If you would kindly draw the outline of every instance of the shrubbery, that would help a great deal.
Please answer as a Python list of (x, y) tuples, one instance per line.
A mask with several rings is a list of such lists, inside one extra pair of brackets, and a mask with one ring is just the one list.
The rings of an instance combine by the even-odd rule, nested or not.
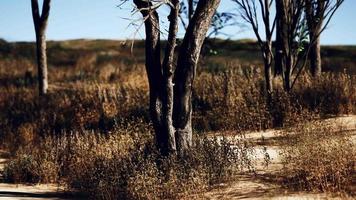
[(297, 128), (291, 131), (293, 134), (287, 142), (283, 152), (283, 162), (285, 166), (286, 185), (295, 189), (300, 189), (312, 191), (335, 192), (351, 192), (350, 188), (356, 172), (356, 148), (351, 137), (342, 132), (336, 131), (329, 127), (323, 127), (319, 125), (312, 125), (310, 126)]
[[(85, 42), (80, 40), (66, 43), (49, 43), (49, 94), (41, 98), (37, 95), (33, 44), (14, 44), (9, 51), (1, 52), (0, 69), (0, 146), (10, 152), (14, 158), (6, 167), (4, 173), (5, 179), (11, 182), (51, 183), (56, 182), (65, 183), (68, 187), (82, 191), (96, 198), (114, 199), (119, 197), (134, 198), (178, 198), (192, 192), (203, 190), (230, 177), (234, 172), (253, 166), (248, 155), (251, 149), (244, 141), (233, 147), (229, 142), (198, 137), (190, 154), (185, 157), (160, 157), (153, 145), (153, 134), (149, 125), (148, 102), (148, 86), (144, 66), (143, 42), (140, 42), (135, 56), (130, 56), (129, 48), (121, 47), (116, 43), (100, 41)], [(278, 77), (274, 81), (275, 91), (269, 98), (265, 93), (263, 75), (260, 67), (246, 65), (252, 63), (258, 65), (258, 60), (251, 45), (240, 44), (235, 51), (225, 50), (224, 55), (208, 56), (201, 61), (195, 80), (193, 96), (193, 125), (196, 132), (233, 130), (239, 132), (289, 126), (316, 118), (356, 113), (356, 97), (355, 76), (344, 73), (324, 73), (317, 81), (306, 74), (302, 75), (291, 92), (287, 93), (282, 90), (282, 82)], [(295, 179), (302, 188), (328, 190), (343, 190), (348, 181), (352, 163), (344, 158), (354, 159), (349, 139), (339, 137), (329, 140), (303, 130), (299, 138), (287, 152), (286, 162), (291, 168)], [(245, 59), (242, 64), (235, 56), (236, 52)]]
[[(132, 126), (125, 130), (118, 130), (109, 136), (92, 133), (77, 133), (61, 137), (48, 137), (36, 145), (28, 146), (27, 150), (22, 150), (5, 168), (5, 179), (12, 182), (31, 182), (31, 183), (60, 181), (70, 188), (83, 193), (94, 199), (150, 199), (154, 198), (165, 199), (176, 199), (201, 192), (213, 185), (230, 179), (235, 174), (244, 170), (253, 170), (253, 163), (251, 157), (253, 151), (252, 147), (242, 140), (236, 140), (233, 145), (225, 139), (211, 138), (196, 138), (194, 146), (186, 156), (177, 156), (161, 157), (155, 147), (149, 129)], [(50, 164), (51, 168), (46, 168), (46, 164)]]

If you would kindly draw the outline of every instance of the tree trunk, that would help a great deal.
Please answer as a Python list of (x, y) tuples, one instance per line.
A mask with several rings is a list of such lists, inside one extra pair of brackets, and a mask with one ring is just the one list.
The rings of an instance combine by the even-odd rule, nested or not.
[(48, 87), (47, 62), (46, 49), (46, 34), (45, 34), (47, 26), (50, 9), (51, 0), (44, 0), (43, 3), (42, 9), (42, 13), (40, 15), (39, 9), (38, 0), (31, 0), (32, 15), (33, 17), (34, 24), (36, 35), (36, 47), (37, 59), (38, 71), (39, 93), (40, 95), (44, 95), (47, 93)]
[(188, 19), (191, 20), (194, 12), (194, 4), (193, 0), (188, 0)]
[[(272, 61), (273, 57), (272, 52), (272, 40), (273, 30), (271, 30), (270, 23), (270, 5), (272, 1), (266, 0), (264, 2), (264, 20), (266, 37), (265, 56), (265, 60), (264, 58), (265, 64), (265, 75), (266, 87), (268, 95), (268, 99), (270, 97), (273, 91), (272, 72)], [(263, 12), (263, 8), (261, 8), (262, 10)]]
[(286, 59), (286, 67), (283, 73), (284, 83), (284, 90), (288, 92), (290, 92), (291, 88), (291, 82), (292, 72), (292, 68), (294, 60), (293, 59), (293, 55), (288, 54), (285, 59)]
[(36, 43), (38, 71), (39, 95), (44, 95), (47, 93), (48, 87), (47, 63), (46, 48), (46, 41), (45, 32), (43, 31), (38, 31), (36, 34)]
[(215, 12), (220, 0), (200, 0), (192, 18), (189, 23), (184, 39), (179, 52), (177, 67), (174, 73), (174, 86), (173, 81), (173, 67), (176, 42), (176, 35), (178, 31), (179, 0), (171, 0), (171, 12), (169, 16), (170, 25), (165, 57), (161, 66), (160, 51), (160, 33), (158, 13), (151, 9), (152, 3), (142, 0), (133, 0), (145, 20), (146, 40), (146, 68), (149, 82), (150, 92), (150, 115), (155, 130), (157, 146), (163, 155), (167, 155), (172, 152), (177, 152), (181, 155), (189, 149), (192, 144), (192, 126), (191, 124), (192, 110), (191, 100), (192, 96), (192, 87), (196, 69), (202, 45), (211, 22), (212, 17)]
[(310, 65), (311, 73), (313, 77), (317, 77), (321, 75), (321, 70), (322, 72), (321, 66), (321, 62), (320, 45), (320, 37), (318, 36), (315, 40), (315, 41), (310, 48), (310, 55), (309, 53), (310, 59)]
[(320, 1), (322, 0), (315, 1), (311, 0), (307, 0), (305, 6), (305, 11), (307, 23), (309, 31), (310, 49), (309, 55), (310, 67), (310, 71), (313, 77), (317, 77), (321, 75), (321, 65), (320, 42), (320, 36), (324, 18), (324, 14), (326, 11), (327, 1)]
[(271, 65), (272, 59), (272, 55), (270, 53), (266, 53), (266, 57), (264, 61), (265, 68), (264, 66), (265, 71), (265, 75), (266, 89), (268, 94), (271, 94), (273, 91), (272, 73)]
[(170, 152), (176, 152), (177, 149), (176, 146), (175, 129), (173, 125), (173, 112), (174, 98), (173, 77), (173, 73), (174, 69), (173, 68), (175, 51), (178, 28), (179, 10), (179, 0), (172, 0), (171, 2), (173, 6), (171, 9), (171, 12), (168, 18), (170, 22), (169, 32), (168, 36), (167, 45), (165, 53), (165, 57), (163, 61), (163, 70), (164, 84), (163, 109), (163, 117), (164, 117), (163, 121), (164, 131), (168, 136), (168, 145), (167, 150)]
[(192, 91), (193, 83), (196, 71), (196, 67), (198, 62), (202, 45), (214, 14), (221, 0), (200, 0), (192, 18), (189, 23), (187, 30), (180, 49), (177, 66), (175, 73), (174, 99), (173, 120), (174, 126), (176, 130), (176, 137), (177, 149), (180, 154), (182, 154), (190, 148), (192, 144)]
[(288, 13), (287, 14), (288, 6), (288, 1), (282, 0), (276, 0), (276, 24), (277, 22), (276, 31), (276, 51), (275, 66), (275, 70), (276, 74), (282, 74), (283, 79), (284, 83), (284, 87), (285, 91), (290, 91), (291, 87), (291, 78), (293, 67), (293, 57), (290, 46), (293, 44), (293, 38), (289, 38), (290, 34), (289, 27), (287, 23)]
[(146, 2), (142, 0), (134, 0), (135, 5), (136, 3), (137, 8), (141, 10), (141, 13), (145, 19), (145, 32), (146, 36), (145, 45), (145, 54), (146, 58), (145, 61), (146, 71), (148, 79), (149, 84), (150, 112), (150, 116), (153, 126), (155, 132), (155, 136), (156, 144), (158, 148), (162, 154), (167, 154), (169, 150), (168, 141), (168, 135), (165, 131), (163, 124), (163, 114), (162, 112), (163, 108), (163, 104), (167, 103), (163, 101), (163, 95), (162, 91), (164, 90), (163, 83), (164, 83), (163, 79), (161, 61), (161, 54), (159, 17), (157, 12), (154, 10), (149, 10), (148, 8), (153, 5), (149, 2)]
[(275, 68), (274, 66), (275, 75), (282, 75), (283, 71), (283, 70), (285, 67), (285, 63), (283, 62), (284, 42), (283, 35), (284, 37), (283, 31), (285, 25), (283, 23), (283, 12), (284, 14), (283, 7), (283, 0), (276, 0), (275, 4), (276, 6), (276, 31), (275, 50)]

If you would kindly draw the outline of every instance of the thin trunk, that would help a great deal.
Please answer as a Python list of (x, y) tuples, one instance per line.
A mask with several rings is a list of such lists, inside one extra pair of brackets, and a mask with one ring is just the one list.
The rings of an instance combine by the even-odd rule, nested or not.
[[(293, 33), (290, 33), (290, 28), (291, 24), (288, 24), (288, 11), (289, 1), (281, 0), (276, 0), (276, 19), (277, 23), (276, 30), (276, 47), (275, 66), (275, 70), (276, 74), (282, 74), (283, 79), (284, 83), (284, 87), (285, 91), (290, 91), (291, 85), (291, 78), (293, 67), (293, 57), (290, 46), (294, 43), (290, 42), (290, 35)], [(294, 38), (291, 39), (293, 41)]]
[(307, 0), (305, 6), (305, 11), (309, 33), (309, 39), (311, 43), (310, 46), (309, 56), (310, 66), (310, 71), (313, 77), (317, 77), (321, 75), (321, 65), (320, 44), (320, 35), (322, 27), (324, 11), (326, 2), (324, 1), (319, 1), (319, 0), (316, 2), (312, 0)]
[(284, 82), (284, 90), (288, 92), (290, 92), (291, 88), (291, 82), (292, 72), (293, 60), (293, 56), (289, 54), (289, 55), (286, 56), (286, 67), (283, 74)]
[(44, 96), (47, 92), (48, 88), (48, 79), (47, 67), (46, 44), (46, 31), (48, 20), (50, 9), (51, 0), (44, 0), (43, 3), (42, 12), (40, 15), (39, 9), (38, 0), (31, 0), (32, 15), (33, 17), (34, 24), (36, 35), (36, 48), (37, 58), (38, 72), (39, 94)]
[(192, 19), (194, 11), (194, 5), (193, 0), (188, 0), (188, 17), (189, 21)]
[(282, 17), (283, 13), (283, 0), (276, 0), (275, 4), (276, 6), (276, 31), (275, 50), (275, 68), (274, 66), (275, 75), (282, 75), (283, 71), (284, 67), (285, 69), (285, 64), (283, 61), (283, 45), (284, 47), (283, 41), (284, 43), (283, 36), (283, 29), (284, 27)]
[(310, 59), (310, 65), (311, 73), (313, 77), (317, 77), (321, 75), (321, 70), (322, 72), (321, 66), (321, 62), (320, 45), (320, 37), (317, 37), (315, 40), (315, 41), (310, 48), (310, 55), (309, 53)]
[(221, 0), (200, 0), (193, 16), (189, 24), (180, 49), (177, 66), (175, 73), (174, 84), (175, 82), (174, 91), (174, 98), (173, 121), (176, 132), (176, 137), (177, 149), (180, 154), (182, 154), (188, 150), (192, 145), (192, 91), (193, 83), (196, 71), (196, 67), (198, 62), (202, 45), (214, 14)]
[(266, 89), (269, 97), (271, 95), (273, 91), (272, 72), (271, 65), (272, 67), (272, 56), (273, 58), (272, 51), (272, 39), (273, 27), (271, 30), (270, 19), (270, 2), (269, 0), (265, 0), (264, 3), (264, 8), (261, 8), (264, 14), (263, 19), (265, 25), (266, 41), (264, 49), (265, 59), (264, 58), (265, 66), (265, 73)]
[(46, 39), (44, 31), (38, 31), (40, 32), (36, 33), (36, 49), (37, 55), (38, 73), (39, 93), (40, 95), (44, 95), (47, 93), (48, 87), (48, 80), (47, 65), (46, 46)]
[(135, 5), (136, 4), (137, 8), (141, 10), (141, 13), (145, 19), (145, 31), (146, 35), (145, 46), (145, 53), (146, 59), (145, 65), (149, 84), (150, 100), (150, 116), (155, 132), (156, 145), (163, 155), (168, 152), (168, 136), (165, 132), (163, 127), (162, 116), (162, 104), (163, 106), (162, 97), (163, 81), (163, 77), (161, 69), (161, 55), (159, 21), (158, 12), (149, 9), (152, 4), (148, 2), (141, 0), (134, 0)]
[(266, 89), (268, 94), (271, 94), (273, 91), (272, 73), (271, 65), (272, 59), (272, 55), (269, 53), (267, 53), (265, 59), (264, 63), (265, 67), (264, 66), (265, 70), (265, 75)]
[(176, 152), (176, 145), (175, 130), (173, 124), (173, 107), (174, 99), (173, 94), (174, 96), (173, 79), (173, 70), (174, 58), (178, 28), (179, 8), (179, 0), (172, 0), (172, 5), (171, 12), (168, 18), (170, 22), (169, 33), (166, 50), (165, 53), (165, 57), (163, 61), (163, 70), (164, 83), (163, 108), (163, 120), (164, 132), (168, 135), (167, 148), (168, 152)]

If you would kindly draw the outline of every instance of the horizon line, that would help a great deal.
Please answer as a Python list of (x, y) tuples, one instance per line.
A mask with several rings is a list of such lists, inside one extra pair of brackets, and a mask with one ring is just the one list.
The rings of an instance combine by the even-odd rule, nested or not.
[[(76, 41), (83, 40), (92, 41), (96, 41), (100, 40), (107, 41), (122, 41), (120, 42), (127, 41), (143, 41), (146, 39), (139, 39), (129, 38), (125, 39), (119, 38), (100, 38), (84, 37), (80, 37), (82, 38), (54, 39), (49, 39), (45, 41), (48, 42), (57, 42)], [(215, 38), (210, 38), (225, 41), (243, 41), (256, 42), (257, 44), (257, 40), (253, 38), (242, 38), (238, 39), (226, 38), (221, 38), (219, 37)], [(0, 40), (2, 40), (8, 43), (34, 43), (37, 41), (35, 40), (13, 40), (4, 38), (0, 38)], [(353, 43), (321, 43), (322, 46), (356, 46), (356, 43), (352, 44)], [(168, 40), (162, 39), (159, 41), (166, 41)], [(183, 38), (179, 38), (177, 39), (181, 39)], [(275, 40), (272, 41), (275, 42)]]

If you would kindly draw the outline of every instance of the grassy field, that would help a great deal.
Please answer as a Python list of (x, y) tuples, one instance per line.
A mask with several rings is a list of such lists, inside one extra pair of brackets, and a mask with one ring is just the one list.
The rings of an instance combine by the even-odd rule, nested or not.
[[(136, 41), (131, 49), (131, 41), (89, 40), (79, 40), (55, 42), (48, 42), (49, 82), (49, 94), (42, 98), (38, 97), (36, 78), (35, 47), (33, 43), (9, 43), (0, 39), (0, 147), (11, 153), (12, 161), (5, 167), (4, 176), (8, 182), (53, 183), (60, 183), (71, 189), (78, 190), (94, 198), (106, 199), (126, 198), (130, 199), (173, 198), (181, 198), (198, 191), (204, 191), (217, 184), (228, 180), (235, 174), (254, 169), (249, 152), (253, 149), (251, 145), (242, 141), (236, 145), (207, 138), (206, 132), (232, 131), (242, 135), (245, 131), (262, 130), (273, 128), (286, 128), (312, 120), (348, 114), (356, 114), (356, 46), (322, 46), (323, 67), (324, 73), (320, 79), (315, 80), (305, 73), (301, 76), (292, 92), (284, 93), (280, 77), (274, 80), (275, 91), (268, 102), (265, 96), (262, 63), (257, 45), (252, 41), (211, 41), (204, 47), (195, 82), (193, 97), (193, 123), (196, 140), (192, 155), (185, 158), (168, 157), (160, 158), (153, 144), (153, 133), (148, 114), (148, 86), (144, 64), (144, 41)], [(295, 175), (303, 189), (313, 190), (349, 192), (341, 184), (349, 184), (347, 177), (355, 173), (356, 155), (339, 149), (351, 143), (346, 139), (339, 140), (331, 157), (348, 157), (348, 161), (342, 160), (334, 165), (342, 170), (338, 171), (315, 167), (313, 172), (307, 172), (312, 168), (305, 167)], [(313, 134), (308, 134), (309, 141), (302, 139), (298, 140), (299, 147), (289, 150), (291, 157), (288, 163), (297, 168), (307, 164), (302, 162), (304, 151), (316, 151), (315, 155), (323, 155), (330, 143), (325, 142), (325, 148), (313, 149), (310, 142), (319, 138), (313, 135), (322, 131), (316, 128)], [(319, 169), (322, 177), (338, 177), (313, 180), (307, 178), (311, 176), (317, 177)], [(322, 165), (327, 161), (316, 163)], [(303, 129), (301, 133), (309, 133)]]

